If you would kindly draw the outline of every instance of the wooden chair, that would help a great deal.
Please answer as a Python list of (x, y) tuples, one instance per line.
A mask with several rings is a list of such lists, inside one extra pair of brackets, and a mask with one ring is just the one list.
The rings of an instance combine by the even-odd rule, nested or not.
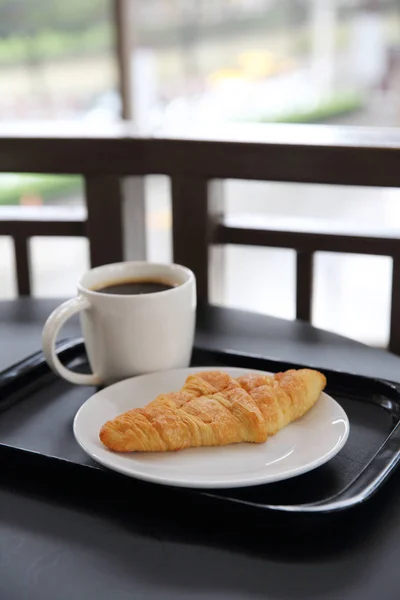
[(397, 235), (384, 232), (373, 234), (359, 230), (351, 234), (311, 231), (291, 231), (269, 226), (259, 226), (250, 229), (227, 221), (224, 215), (220, 181), (229, 178), (254, 180), (364, 186), (400, 187), (400, 134), (396, 131), (387, 131), (317, 126), (263, 126), (255, 128), (238, 126), (195, 136), (144, 138), (131, 135), (128, 126), (117, 126), (100, 137), (82, 133), (73, 138), (70, 132), (58, 131), (53, 124), (50, 133), (44, 131), (21, 135), (19, 131), (3, 134), (0, 128), (0, 172), (64, 173), (83, 174), (88, 217), (55, 219), (38, 212), (37, 219), (12, 218), (0, 220), (0, 234), (13, 236), (15, 245), (19, 294), (30, 294), (30, 271), (27, 241), (31, 235), (86, 235), (89, 239), (92, 266), (125, 259), (125, 240), (143, 237), (144, 215), (142, 198), (126, 193), (126, 177), (134, 177), (136, 182), (148, 174), (166, 174), (171, 181), (173, 220), (173, 248), (174, 260), (191, 268), (196, 274), (200, 300), (208, 302), (210, 288), (209, 247), (230, 244), (292, 248), (297, 254), (296, 317), (310, 322), (313, 278), (313, 257), (316, 250), (389, 256), (393, 259), (391, 322), (389, 349), (400, 354), (400, 240)]

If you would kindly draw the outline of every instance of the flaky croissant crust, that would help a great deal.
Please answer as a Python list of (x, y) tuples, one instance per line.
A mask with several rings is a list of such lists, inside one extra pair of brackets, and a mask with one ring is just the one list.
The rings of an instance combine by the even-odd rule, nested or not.
[(326, 378), (322, 373), (310, 369), (288, 370), (271, 376), (253, 373), (234, 379), (222, 371), (201, 372), (190, 375), (180, 391), (162, 394), (143, 408), (133, 409), (104, 424), (100, 432), (100, 439), (105, 446), (117, 452), (162, 452), (202, 446), (219, 446), (242, 442), (265, 442), (268, 436), (274, 434), (291, 422), (301, 417), (315, 404), (326, 384)]

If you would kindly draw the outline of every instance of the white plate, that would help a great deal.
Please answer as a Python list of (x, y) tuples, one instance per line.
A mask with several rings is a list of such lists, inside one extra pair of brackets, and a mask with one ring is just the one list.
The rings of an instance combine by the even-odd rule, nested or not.
[[(296, 476), (316, 468), (331, 459), (345, 445), (349, 432), (349, 422), (346, 414), (337, 402), (323, 392), (315, 406), (299, 420), (291, 424), (261, 444), (245, 443), (219, 447), (192, 448), (177, 452), (120, 454), (112, 452), (103, 446), (98, 437), (100, 428), (105, 422), (130, 409), (144, 406), (159, 394), (180, 389), (188, 375), (197, 371), (212, 370), (216, 367), (201, 367), (160, 372), (127, 379), (104, 389), (89, 398), (76, 415), (74, 422), (74, 434), (81, 447), (96, 461), (109, 468), (129, 476), (166, 485), (205, 488), (219, 488), (242, 487), (273, 482)], [(248, 373), (248, 369), (229, 368), (223, 367), (224, 371), (235, 377)]]

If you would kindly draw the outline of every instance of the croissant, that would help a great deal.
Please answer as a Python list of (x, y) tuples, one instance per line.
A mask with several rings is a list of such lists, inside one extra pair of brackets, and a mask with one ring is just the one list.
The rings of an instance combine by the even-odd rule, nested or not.
[(288, 371), (271, 376), (251, 374), (234, 379), (222, 371), (201, 372), (189, 376), (180, 391), (160, 395), (145, 407), (133, 409), (104, 424), (100, 432), (100, 440), (109, 449), (119, 452), (141, 451), (154, 452), (178, 450), (190, 447), (209, 446), (219, 446), (242, 442), (264, 443), (268, 436), (274, 434), (289, 423), (301, 417), (314, 405), (326, 384), (326, 377), (318, 371), (306, 369)]

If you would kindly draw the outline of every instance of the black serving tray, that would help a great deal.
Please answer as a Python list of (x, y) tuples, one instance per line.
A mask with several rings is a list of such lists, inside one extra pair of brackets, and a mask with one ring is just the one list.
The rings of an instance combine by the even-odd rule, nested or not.
[[(279, 513), (332, 513), (357, 506), (372, 496), (398, 464), (400, 457), (400, 384), (386, 381), (333, 371), (324, 370), (328, 380), (327, 391), (343, 406), (350, 420), (350, 435), (345, 447), (328, 463), (311, 472), (282, 482), (245, 488), (220, 490), (174, 489), (174, 493), (203, 499), (212, 504)], [(107, 481), (113, 485), (113, 495), (118, 485), (135, 487), (135, 495), (142, 490), (156, 489), (155, 485), (126, 478), (105, 469), (90, 459), (76, 443), (72, 430), (73, 418), (78, 409), (97, 389), (91, 387), (75, 386), (54, 375), (50, 370), (41, 352), (0, 373), (0, 466), (16, 473), (33, 472), (37, 478), (61, 477), (64, 485), (84, 479), (100, 482), (102, 489), (107, 489)], [(305, 366), (233, 352), (224, 352), (195, 347), (192, 358), (192, 366), (234, 366), (275, 372)], [(63, 363), (74, 369), (84, 372), (89, 369), (84, 345), (80, 339), (58, 343), (58, 354)]]

